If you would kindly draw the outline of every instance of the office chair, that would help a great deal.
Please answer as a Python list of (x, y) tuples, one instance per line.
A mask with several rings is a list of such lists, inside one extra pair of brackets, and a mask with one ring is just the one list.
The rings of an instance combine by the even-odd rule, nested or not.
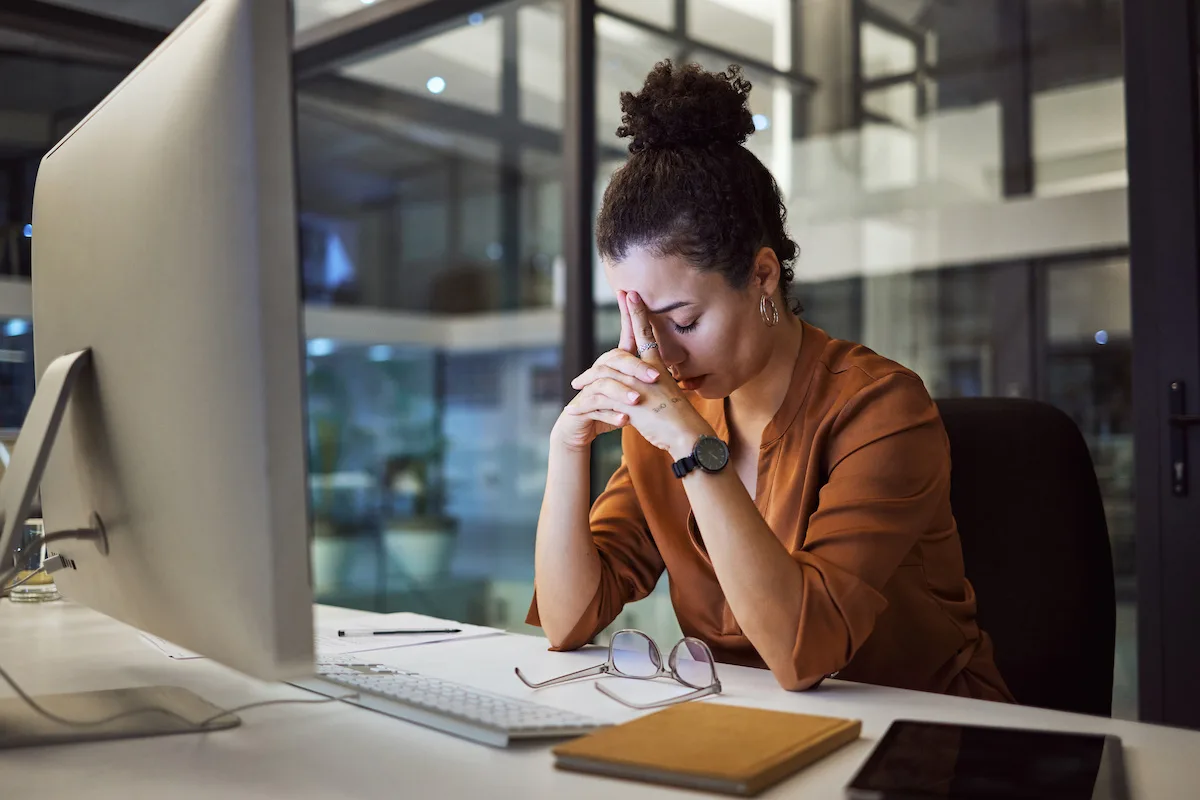
[(1018, 399), (980, 398), (937, 400), (950, 442), (952, 463), (951, 500), (961, 537), (967, 577), (977, 592), (979, 625), (993, 638), (998, 668), (1019, 704), (1107, 716), (1111, 715), (1115, 635), (1115, 593), (1110, 545), (1100, 492), (1090, 455), (1079, 429), (1065, 413), (1045, 403)]

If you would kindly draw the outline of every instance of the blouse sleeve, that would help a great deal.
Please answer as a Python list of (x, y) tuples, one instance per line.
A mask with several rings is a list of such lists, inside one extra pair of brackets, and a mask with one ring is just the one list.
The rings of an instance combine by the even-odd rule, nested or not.
[(792, 554), (804, 574), (798, 633), (793, 658), (797, 678), (802, 681), (832, 674), (846, 666), (871, 633), (879, 614), (888, 606), (881, 591), (925, 531), (949, 502), (950, 449), (938, 411), (919, 379), (905, 372), (882, 377), (859, 391), (841, 410), (834, 422), (824, 463), (828, 465), (828, 481), (820, 491), (817, 510), (811, 515), (803, 547)]
[[(590, 511), (590, 530), (601, 561), (601, 576), (596, 592), (587, 608), (560, 647), (552, 649), (571, 650), (589, 643), (593, 637), (612, 622), (626, 604), (646, 597), (654, 588), (664, 569), (663, 561), (650, 533), (626, 462), (624, 458)], [(540, 626), (536, 588), (526, 620), (528, 624)]]

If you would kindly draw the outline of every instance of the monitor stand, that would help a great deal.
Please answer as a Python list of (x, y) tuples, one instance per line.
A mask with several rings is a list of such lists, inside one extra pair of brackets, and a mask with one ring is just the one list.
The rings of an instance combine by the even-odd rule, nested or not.
[[(39, 713), (22, 699), (14, 697), (0, 700), (0, 750), (24, 747), (217, 731), (237, 727), (241, 720), (234, 714), (221, 715), (223, 711), (188, 690), (170, 686), (149, 686), (40, 696), (33, 698), (45, 710), (74, 724), (66, 724)], [(104, 724), (86, 724), (104, 719), (112, 719)]]
[[(167, 686), (154, 686), (38, 696), (31, 699), (51, 715), (41, 713), (20, 697), (0, 699), (0, 749), (26, 746), (145, 737), (222, 730), (238, 726), (241, 720), (235, 715), (226, 713), (184, 688)], [(17, 573), (10, 560), (41, 480), (74, 387), (91, 362), (91, 350), (83, 350), (54, 359), (42, 377), (0, 484), (0, 579), (4, 585)], [(109, 544), (100, 518), (93, 513), (91, 529), (47, 533), (46, 542), (67, 539), (92, 539), (105, 555)], [(0, 608), (0, 613), (14, 613), (12, 608)], [(115, 716), (103, 725), (95, 723)]]

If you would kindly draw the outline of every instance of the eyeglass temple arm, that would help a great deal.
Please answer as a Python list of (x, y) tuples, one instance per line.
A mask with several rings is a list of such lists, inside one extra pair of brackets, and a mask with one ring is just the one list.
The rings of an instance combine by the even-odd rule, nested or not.
[(597, 683), (594, 688), (614, 700), (628, 707), (639, 710), (646, 710), (664, 707), (720, 693), (720, 685), (714, 685), (678, 696), (660, 701), (642, 704), (636, 703), (623, 699), (605, 686)]
[(590, 676), (608, 673), (608, 665), (605, 663), (540, 682), (532, 682), (525, 677), (519, 668), (515, 668), (515, 674), (527, 687), (536, 689), (554, 685)]

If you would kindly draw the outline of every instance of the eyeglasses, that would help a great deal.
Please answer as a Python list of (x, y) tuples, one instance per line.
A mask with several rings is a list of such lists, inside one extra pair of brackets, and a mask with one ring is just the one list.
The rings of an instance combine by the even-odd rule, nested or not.
[(685, 637), (674, 646), (664, 668), (659, 648), (649, 636), (637, 630), (622, 630), (613, 635), (609, 645), (607, 662), (541, 682), (530, 682), (517, 667), (515, 674), (528, 687), (538, 689), (592, 676), (609, 674), (617, 676), (645, 680), (668, 677), (694, 690), (678, 697), (644, 704), (634, 703), (621, 698), (605, 686), (598, 683), (594, 686), (598, 691), (630, 708), (643, 710), (663, 707), (721, 693), (721, 684), (716, 674), (715, 660), (707, 644), (693, 637)]

